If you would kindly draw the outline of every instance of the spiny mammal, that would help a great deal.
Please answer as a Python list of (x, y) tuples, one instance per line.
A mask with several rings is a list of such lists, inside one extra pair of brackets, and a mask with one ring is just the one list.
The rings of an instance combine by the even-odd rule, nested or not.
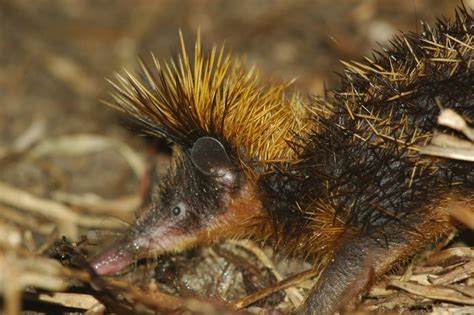
[(252, 72), (247, 73), (241, 63), (214, 51), (203, 57), (198, 43), (195, 51), (194, 66), (191, 66), (184, 47), (178, 61), (162, 68), (158, 63), (153, 71), (143, 66), (143, 80), (128, 75), (116, 86), (116, 106), (141, 122), (149, 133), (166, 138), (175, 144), (173, 165), (160, 187), (157, 198), (122, 239), (94, 259), (91, 266), (100, 274), (112, 273), (141, 258), (226, 238), (251, 237), (264, 239), (288, 255), (302, 255), (327, 265), (316, 288), (312, 291), (300, 313), (328, 314), (353, 308), (357, 299), (377, 278), (427, 244), (433, 243), (456, 228), (447, 213), (448, 204), (452, 201), (461, 203), (474, 210), (474, 168), (471, 163), (421, 155), (417, 148), (429, 142), (435, 131), (451, 132), (436, 124), (440, 104), (461, 114), (471, 124), (474, 120), (474, 26), (472, 14), (461, 7), (452, 21), (440, 22), (433, 28), (426, 26), (421, 34), (404, 33), (394, 40), (392, 47), (361, 63), (347, 64), (340, 88), (328, 92), (328, 96), (303, 105), (297, 97), (286, 99), (284, 86), (259, 86)]

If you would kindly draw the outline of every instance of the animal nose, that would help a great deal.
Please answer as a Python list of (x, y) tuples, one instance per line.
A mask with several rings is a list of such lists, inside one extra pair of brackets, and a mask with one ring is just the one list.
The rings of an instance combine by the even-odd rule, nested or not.
[(109, 247), (104, 250), (94, 257), (90, 263), (95, 272), (100, 275), (105, 275), (115, 273), (120, 271), (138, 259), (139, 257), (136, 256), (135, 251), (131, 249), (129, 245), (122, 241), (120, 241), (113, 244)]

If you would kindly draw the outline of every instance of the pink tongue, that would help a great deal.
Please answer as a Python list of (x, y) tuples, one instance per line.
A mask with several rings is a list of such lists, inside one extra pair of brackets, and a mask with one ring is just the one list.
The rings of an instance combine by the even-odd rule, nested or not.
[(125, 268), (127, 266), (135, 261), (136, 257), (130, 253), (120, 248), (112, 247), (100, 253), (90, 262), (92, 267), (98, 275), (105, 275), (118, 272)]

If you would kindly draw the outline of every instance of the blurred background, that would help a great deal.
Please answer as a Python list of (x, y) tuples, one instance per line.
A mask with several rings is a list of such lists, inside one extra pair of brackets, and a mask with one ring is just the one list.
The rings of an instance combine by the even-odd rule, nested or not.
[[(146, 1), (78, 1), (66, 0), (58, 1), (0, 0), (0, 180), (45, 197), (57, 190), (78, 193), (92, 193), (108, 198), (136, 192), (138, 184), (130, 169), (119, 155), (103, 152), (98, 155), (63, 156), (43, 155), (41, 159), (22, 159), (10, 155), (11, 151), (31, 146), (45, 138), (68, 134), (94, 133), (120, 139), (134, 147), (143, 149), (143, 141), (120, 123), (120, 117), (116, 112), (100, 103), (100, 99), (109, 99), (110, 86), (104, 80), (123, 68), (134, 71), (138, 55), (147, 58), (152, 51), (160, 58), (167, 58), (177, 48), (178, 30), (182, 30), (189, 44), (200, 28), (205, 47), (223, 43), (233, 53), (246, 55), (250, 63), (255, 63), (264, 75), (286, 81), (296, 78), (295, 87), (308, 94), (322, 94), (325, 87), (334, 87), (338, 80), (337, 72), (341, 69), (340, 59), (360, 59), (379, 45), (387, 45), (387, 41), (400, 30), (415, 31), (420, 28), (420, 21), (433, 22), (438, 16), (452, 16), (459, 2), (450, 0), (356, 1), (345, 0), (243, 1), (170, 1), (166, 0)], [(30, 133), (34, 133), (33, 140), (27, 138)], [(473, 3), (465, 0), (467, 7)]]
[[(112, 222), (113, 217), (128, 221), (133, 220), (133, 212), (141, 202), (140, 187), (147, 164), (150, 142), (136, 133), (119, 113), (102, 104), (99, 100), (110, 100), (110, 86), (105, 80), (124, 68), (133, 72), (137, 65), (137, 56), (149, 57), (151, 51), (161, 59), (170, 57), (178, 48), (178, 33), (181, 29), (190, 48), (199, 28), (204, 48), (224, 44), (234, 55), (243, 55), (260, 70), (261, 76), (283, 81), (295, 80), (294, 88), (307, 95), (324, 93), (325, 88), (336, 87), (339, 79), (337, 72), (342, 70), (340, 60), (360, 60), (378, 47), (389, 45), (389, 40), (400, 31), (418, 31), (421, 27), (420, 21), (432, 24), (438, 16), (452, 17), (459, 2), (451, 0), (304, 0), (272, 1), (266, 0), (216, 1), (206, 0), (184, 1), (158, 0), (153, 1), (67, 0), (0, 0), (0, 292), (3, 284), (18, 280), (10, 267), (17, 265), (19, 274), (26, 268), (38, 268), (39, 264), (34, 260), (31, 266), (19, 267), (31, 253), (44, 255), (58, 237), (65, 235), (74, 241), (85, 235), (94, 243), (101, 243), (103, 238), (99, 230), (125, 225)], [(155, 270), (155, 279), (169, 281), (169, 270), (199, 271), (190, 265), (190, 258), (183, 255), (181, 266), (177, 257), (169, 264), (162, 261), (157, 265), (170, 267)], [(253, 292), (241, 290), (218, 298), (234, 299)], [(23, 284), (42, 288), (49, 280)], [(192, 281), (186, 281), (180, 288), (193, 289)], [(216, 281), (210, 277), (205, 285), (214, 288)], [(474, 0), (464, 0), (466, 7), (474, 8)], [(220, 276), (228, 266), (222, 262), (223, 267), (214, 273)], [(18, 259), (12, 261), (6, 253), (14, 253)], [(270, 284), (262, 282), (254, 291)], [(205, 264), (204, 275), (209, 275), (209, 268)], [(207, 292), (201, 285), (196, 291)], [(1, 267), (5, 262), (10, 270)], [(36, 270), (41, 276), (45, 271)]]

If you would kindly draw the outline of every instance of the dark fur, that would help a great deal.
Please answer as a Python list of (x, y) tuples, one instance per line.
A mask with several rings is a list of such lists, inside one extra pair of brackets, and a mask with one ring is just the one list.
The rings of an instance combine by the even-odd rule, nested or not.
[(227, 187), (225, 187), (214, 180), (214, 178), (203, 174), (194, 166), (188, 154), (183, 154), (176, 159), (175, 164), (161, 181), (154, 195), (151, 209), (146, 213), (142, 214), (134, 226), (137, 233), (145, 233), (150, 232), (163, 221), (170, 220), (173, 216), (171, 211), (177, 202), (183, 202), (187, 207), (187, 218), (176, 222), (176, 228), (190, 231), (199, 229), (213, 216), (219, 215), (223, 210), (221, 206), (222, 195), (229, 192)]
[[(459, 54), (461, 61), (453, 74), (453, 64), (429, 61), (430, 51), (423, 49), (425, 39), (443, 43), (447, 34), (459, 39), (474, 32), (473, 19), (466, 9), (460, 9), (454, 22), (440, 21), (434, 29), (424, 28), (423, 35), (407, 34), (394, 40), (391, 48), (382, 53), (375, 53), (375, 63), (385, 69), (392, 67), (399, 72), (410, 72), (421, 58), (425, 68), (426, 76), (413, 78), (410, 82), (390, 80), (385, 76), (371, 72), (366, 78), (348, 69), (344, 74), (340, 88), (329, 92), (328, 100), (315, 99), (313, 105), (319, 109), (313, 117), (316, 129), (306, 141), (306, 145), (299, 148), (301, 162), (294, 165), (283, 176), (271, 175), (262, 181), (268, 198), (265, 202), (276, 230), (283, 230), (287, 239), (302, 238), (301, 233), (309, 223), (307, 216), (295, 215), (303, 209), (310, 209), (316, 200), (322, 200), (333, 208), (337, 217), (345, 222), (348, 227), (370, 234), (377, 230), (382, 232), (376, 237), (386, 236), (382, 231), (389, 222), (408, 230), (415, 228), (417, 223), (410, 214), (424, 209), (425, 205), (435, 203), (442, 194), (459, 188), (474, 199), (474, 168), (472, 163), (424, 156), (408, 148), (415, 145), (424, 145), (434, 131), (455, 133), (437, 124), (437, 117), (440, 113), (439, 102), (446, 108), (452, 108), (470, 122), (474, 122), (474, 73), (471, 56)], [(379, 130), (390, 130), (386, 134), (397, 141), (376, 135), (369, 123)], [(408, 91), (414, 92), (391, 101), (389, 99)], [(373, 117), (370, 121), (356, 116), (360, 114)], [(414, 50), (414, 54), (409, 50), (404, 38)], [(351, 113), (347, 110), (346, 103), (349, 102)], [(413, 168), (418, 165), (414, 174)]]
[[(399, 261), (412, 255), (413, 251), (447, 233), (452, 228), (446, 217), (437, 218), (437, 207), (445, 206), (446, 196), (461, 196), (470, 206), (474, 200), (474, 168), (472, 163), (420, 155), (416, 149), (428, 143), (435, 131), (456, 133), (438, 125), (439, 104), (464, 116), (468, 122), (474, 122), (474, 64), (472, 51), (448, 36), (463, 41), (474, 33), (473, 16), (462, 7), (453, 22), (439, 21), (434, 30), (426, 26), (422, 35), (405, 34), (394, 40), (390, 49), (375, 54), (373, 62), (367, 61), (364, 66), (348, 65), (339, 89), (328, 91), (327, 98), (314, 99), (311, 105), (313, 131), (294, 140), (293, 149), (299, 154), (295, 162), (284, 158), (286, 164), (270, 163), (262, 173), (250, 163), (237, 165), (242, 152), (228, 143), (221, 134), (228, 107), (224, 106), (218, 113), (223, 120), (209, 118), (213, 132), (204, 132), (195, 115), (186, 110), (193, 107), (191, 95), (186, 95), (181, 82), (176, 83), (177, 93), (170, 92), (165, 79), (156, 78), (150, 82), (150, 91), (141, 94), (138, 83), (131, 77), (123, 89), (118, 88), (118, 102), (147, 128), (148, 133), (164, 136), (178, 145), (183, 152), (176, 156), (176, 164), (162, 184), (159, 198), (149, 212), (141, 216), (129, 234), (155, 235), (151, 231), (158, 230), (163, 221), (174, 220), (170, 213), (176, 202), (183, 202), (188, 206), (187, 217), (180, 221), (173, 221), (173, 231), (191, 236), (199, 230), (209, 232), (205, 224), (220, 214), (224, 197), (237, 198), (238, 182), (229, 190), (212, 177), (201, 174), (191, 160), (189, 150), (202, 136), (212, 136), (221, 141), (235, 165), (223, 169), (242, 175), (242, 181), (252, 186), (249, 202), (237, 210), (251, 218), (260, 207), (259, 199), (252, 199), (254, 192), (263, 204), (263, 219), (259, 211), (255, 220), (248, 222), (249, 232), (235, 231), (243, 236), (261, 231), (263, 239), (273, 239), (275, 247), (288, 254), (311, 255), (328, 265), (320, 283), (306, 303), (306, 312), (328, 314), (341, 310), (348, 305), (378, 277)], [(162, 125), (169, 115), (162, 115), (162, 110), (147, 100), (149, 93), (160, 99), (160, 106), (168, 107), (167, 112), (179, 122), (171, 127)], [(119, 248), (98, 260), (98, 267), (102, 260), (113, 261), (114, 257), (123, 258), (124, 249)], [(127, 252), (136, 237), (129, 236), (121, 244)], [(236, 127), (250, 130), (246, 120), (240, 119)], [(206, 241), (218, 240), (223, 235), (211, 235)], [(213, 102), (209, 114), (218, 116)], [(226, 226), (217, 232), (224, 234), (232, 226)], [(275, 153), (282, 153), (281, 146), (273, 146)], [(285, 129), (291, 139), (296, 131)], [(439, 56), (451, 59), (446, 61), (436, 60)], [(443, 54), (447, 52), (457, 51), (454, 55)], [(240, 114), (247, 108), (239, 106)], [(441, 48), (425, 41), (438, 43)], [(252, 171), (242, 169), (249, 165)], [(389, 75), (392, 70), (397, 76)], [(241, 80), (234, 80), (237, 86)]]

